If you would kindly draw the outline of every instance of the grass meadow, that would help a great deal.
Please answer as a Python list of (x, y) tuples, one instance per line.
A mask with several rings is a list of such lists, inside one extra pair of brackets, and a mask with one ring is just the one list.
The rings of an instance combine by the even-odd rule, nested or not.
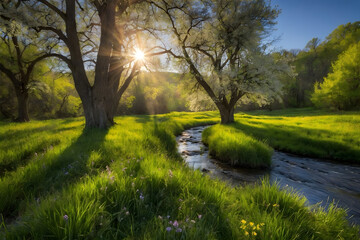
[(240, 130), (246, 134), (264, 142), (276, 149), (305, 156), (335, 160), (341, 162), (349, 162), (360, 163), (360, 112), (333, 112), (311, 109), (289, 109), (289, 110), (265, 111), (257, 111), (246, 113), (238, 113), (235, 117), (236, 122), (233, 127)]
[[(279, 190), (278, 185), (272, 185), (265, 179), (262, 184), (255, 186), (233, 188), (220, 180), (212, 179), (201, 172), (192, 170), (186, 166), (177, 152), (175, 136), (185, 129), (199, 125), (213, 124), (219, 122), (219, 114), (215, 112), (203, 112), (199, 113), (175, 113), (153, 116), (125, 116), (116, 118), (116, 125), (107, 130), (84, 130), (84, 118), (37, 121), (26, 123), (12, 123), (0, 122), (0, 164), (1, 168), (0, 185), (0, 239), (267, 239), (359, 239), (359, 227), (349, 225), (344, 210), (331, 207), (327, 211), (317, 206), (306, 206), (306, 199), (291, 191)], [(345, 136), (338, 132), (333, 139), (324, 133), (332, 134), (336, 125), (330, 121), (330, 127), (321, 127), (314, 122), (316, 117), (323, 121), (328, 121), (332, 116), (295, 116), (296, 120), (290, 120), (291, 116), (237, 114), (235, 119), (243, 132), (255, 138), (265, 139), (270, 146), (277, 147), (276, 142), (263, 133), (267, 127), (284, 132), (288, 129), (294, 129), (294, 136), (309, 138), (309, 142), (315, 141), (327, 141), (345, 145)], [(334, 116), (334, 118), (358, 121), (358, 116)], [(356, 139), (347, 145), (357, 154)], [(313, 141), (312, 135), (300, 130), (301, 126), (315, 133)], [(353, 129), (352, 138), (357, 135)]]

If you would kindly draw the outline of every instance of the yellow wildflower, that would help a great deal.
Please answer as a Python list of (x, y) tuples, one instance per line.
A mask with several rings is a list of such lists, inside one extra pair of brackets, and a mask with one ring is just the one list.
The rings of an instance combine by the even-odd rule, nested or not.
[(249, 222), (249, 225), (252, 226), (255, 224), (253, 222)]
[(251, 233), (255, 236), (258, 234), (255, 232)]
[(260, 228), (259, 224), (257, 224), (256, 229), (259, 230), (260, 230)]
[(242, 220), (241, 221), (242, 224), (246, 224), (246, 222), (244, 219)]
[(248, 236), (250, 234), (246, 231), (245, 230), (245, 235)]

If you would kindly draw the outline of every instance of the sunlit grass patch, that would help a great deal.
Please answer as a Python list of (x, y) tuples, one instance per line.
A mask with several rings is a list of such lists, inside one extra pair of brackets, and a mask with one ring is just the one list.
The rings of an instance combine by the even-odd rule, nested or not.
[(236, 119), (235, 127), (247, 134), (267, 142), (273, 148), (284, 151), (314, 157), (337, 160), (337, 161), (360, 162), (360, 112), (341, 112), (337, 113), (322, 111), (316, 111), (312, 109), (289, 109), (291, 110), (265, 111), (257, 111), (246, 114), (240, 113), (235, 115)]
[(233, 166), (238, 166), (255, 168), (262, 167), (269, 167), (271, 164), (272, 149), (264, 143), (252, 137), (247, 135), (233, 125), (218, 125), (212, 126), (204, 130), (202, 137), (203, 142), (208, 145), (211, 156), (212, 154), (217, 159)]

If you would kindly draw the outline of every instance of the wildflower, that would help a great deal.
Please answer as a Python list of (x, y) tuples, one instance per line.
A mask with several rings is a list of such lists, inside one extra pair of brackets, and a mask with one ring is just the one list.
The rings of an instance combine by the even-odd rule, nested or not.
[(255, 236), (258, 234), (256, 232), (252, 232), (252, 235)]
[(174, 223), (172, 221), (168, 221), (170, 222), (168, 223), (172, 225)]
[(201, 219), (202, 217), (202, 215), (198, 214), (198, 218)]
[(264, 226), (266, 224), (264, 223), (260, 223), (260, 226)]
[(181, 228), (177, 228), (176, 231), (177, 232), (182, 232), (182, 229)]
[(68, 217), (69, 219), (68, 215), (65, 214), (63, 217), (64, 220), (67, 221), (68, 221)]
[(259, 230), (260, 230), (260, 228), (259, 224), (257, 224), (256, 229)]
[(196, 221), (194, 220), (189, 221), (192, 223), (196, 223)]
[(175, 220), (173, 224), (174, 227), (178, 227), (179, 225), (179, 223)]
[(159, 215), (158, 218), (162, 220), (163, 219), (162, 216)]
[(126, 213), (126, 215), (130, 215), (129, 211), (126, 211), (125, 215)]
[(70, 173), (66, 171), (64, 174), (67, 175)]
[(167, 216), (168, 220), (170, 217), (168, 214)]
[(241, 220), (242, 225), (243, 224), (246, 224), (246, 220), (242, 219), (244, 220)]
[(140, 193), (140, 198), (139, 196), (140, 200), (144, 200), (144, 197), (142, 193)]
[(115, 177), (113, 175), (110, 179), (113, 184)]
[(180, 202), (184, 201), (180, 198), (179, 201)]
[(168, 232), (169, 232), (173, 229), (171, 227), (167, 227), (166, 230)]
[(252, 226), (255, 224), (253, 222), (249, 222), (249, 225)]
[(245, 235), (248, 236), (250, 234), (246, 231), (245, 230)]

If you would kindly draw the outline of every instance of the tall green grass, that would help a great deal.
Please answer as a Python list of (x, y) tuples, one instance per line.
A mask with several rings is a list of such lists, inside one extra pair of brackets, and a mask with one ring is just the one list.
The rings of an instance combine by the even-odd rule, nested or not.
[(360, 162), (360, 112), (334, 112), (320, 111), (312, 109), (288, 109), (290, 110), (264, 111), (257, 111), (245, 113), (239, 113), (235, 115), (236, 124), (233, 126), (246, 134), (265, 142), (275, 149), (307, 156), (334, 160), (342, 162)]
[(218, 125), (212, 126), (204, 130), (202, 134), (202, 141), (208, 145), (211, 156), (212, 154), (217, 159), (233, 166), (238, 166), (254, 168), (265, 167), (269, 167), (271, 164), (272, 149), (264, 143), (257, 140), (252, 137), (245, 134), (232, 125)]
[[(95, 130), (83, 131), (83, 119), (54, 120), (21, 124), (0, 124), (0, 133), (15, 134), (14, 140), (23, 141), (29, 137), (34, 140), (29, 142), (30, 158), (17, 160), (20, 163), (0, 177), (0, 205), (2, 222), (0, 233), (0, 239), (187, 239), (328, 239), (334, 237), (345, 239), (358, 239), (358, 227), (350, 226), (345, 217), (345, 210), (333, 208), (329, 213), (318, 207), (310, 208), (306, 206), (305, 199), (291, 192), (283, 191), (266, 181), (258, 186), (234, 188), (219, 180), (212, 179), (198, 171), (188, 168), (176, 152), (175, 134), (179, 134), (183, 129), (198, 125), (212, 124), (219, 121), (218, 113), (206, 112), (202, 113), (174, 113), (156, 116), (138, 116), (120, 117), (116, 119), (117, 124), (107, 131)], [(57, 144), (48, 148), (45, 142), (36, 156), (31, 144), (38, 145), (37, 139), (43, 135), (48, 137), (49, 141), (59, 139)], [(8, 143), (5, 137), (0, 142), (0, 148), (16, 152), (17, 147)]]

